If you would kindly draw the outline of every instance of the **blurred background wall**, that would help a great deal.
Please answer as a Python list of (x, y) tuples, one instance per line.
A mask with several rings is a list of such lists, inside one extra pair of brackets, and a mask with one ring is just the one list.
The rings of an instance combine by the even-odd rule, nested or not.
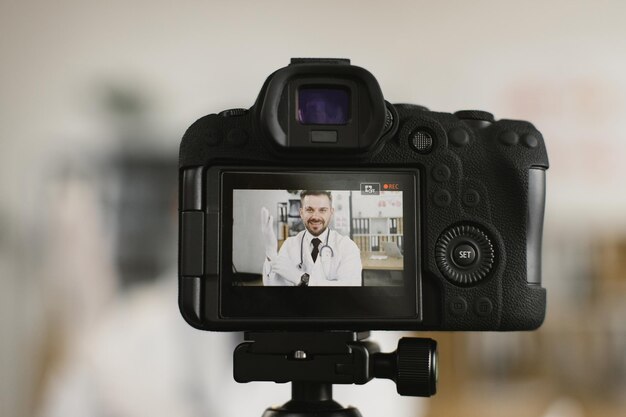
[[(619, 1), (430, 2), (414, 1), (219, 2), (215, 1), (0, 1), (0, 353), (0, 416), (200, 416), (259, 415), (265, 406), (287, 400), (289, 388), (272, 384), (236, 385), (230, 378), (230, 357), (239, 335), (203, 334), (185, 325), (176, 307), (175, 230), (177, 144), (188, 125), (200, 116), (227, 108), (251, 106), (266, 76), (295, 56), (346, 57), (375, 74), (388, 101), (421, 104), (439, 112), (482, 108), (499, 118), (529, 119), (544, 133), (550, 156), (544, 247), (544, 282), (549, 294), (547, 321), (538, 332), (510, 334), (434, 334), (441, 347), (440, 393), (430, 400), (399, 398), (392, 384), (383, 382), (335, 390), (338, 401), (358, 405), (365, 416), (386, 415), (445, 416), (626, 416), (626, 188), (623, 184), (626, 161), (626, 3)], [(384, 348), (393, 349), (398, 333), (376, 333)]]

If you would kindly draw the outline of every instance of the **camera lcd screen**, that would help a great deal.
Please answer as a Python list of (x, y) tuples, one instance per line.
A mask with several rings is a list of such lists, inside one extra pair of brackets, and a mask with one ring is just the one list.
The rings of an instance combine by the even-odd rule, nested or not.
[(222, 287), (222, 313), (228, 316), (268, 316), (285, 317), (307, 315), (323, 317), (415, 317), (417, 313), (418, 269), (416, 253), (417, 233), (416, 173), (339, 171), (335, 172), (223, 172), (222, 177), (223, 224)]
[(350, 93), (348, 89), (335, 87), (300, 87), (298, 91), (297, 119), (300, 123), (308, 125), (346, 125), (350, 118)]

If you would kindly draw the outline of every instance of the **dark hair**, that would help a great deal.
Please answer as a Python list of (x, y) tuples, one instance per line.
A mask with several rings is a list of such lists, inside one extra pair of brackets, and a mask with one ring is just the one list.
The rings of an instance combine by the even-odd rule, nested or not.
[(302, 203), (306, 196), (316, 196), (323, 195), (327, 196), (330, 202), (331, 207), (332, 205), (332, 197), (331, 192), (327, 191), (319, 190), (302, 190), (300, 193), (300, 198)]

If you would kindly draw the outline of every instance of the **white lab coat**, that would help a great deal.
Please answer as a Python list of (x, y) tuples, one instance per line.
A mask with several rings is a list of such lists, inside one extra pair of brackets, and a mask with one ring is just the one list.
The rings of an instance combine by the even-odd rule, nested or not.
[[(307, 231), (302, 231), (295, 236), (288, 238), (281, 247), (277, 257), (287, 257), (295, 266), (299, 265), (302, 254), (302, 274), (309, 273), (309, 286), (362, 286), (362, 267), (359, 248), (351, 239), (327, 228), (318, 238), (322, 241), (319, 246), (320, 252), (314, 263), (311, 254), (313, 247), (311, 241), (314, 237)], [(294, 286), (295, 284), (271, 270), (271, 264), (266, 258), (263, 268), (263, 282), (265, 286)], [(327, 249), (320, 250), (326, 243), (328, 238), (328, 245), (332, 250), (333, 254)]]

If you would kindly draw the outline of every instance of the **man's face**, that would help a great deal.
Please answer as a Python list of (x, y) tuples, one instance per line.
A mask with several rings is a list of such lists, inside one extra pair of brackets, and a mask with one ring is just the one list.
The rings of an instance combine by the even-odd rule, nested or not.
[(325, 195), (308, 195), (304, 197), (300, 211), (301, 218), (307, 230), (314, 236), (319, 236), (328, 226), (331, 220), (334, 210), (331, 206), (329, 198)]

